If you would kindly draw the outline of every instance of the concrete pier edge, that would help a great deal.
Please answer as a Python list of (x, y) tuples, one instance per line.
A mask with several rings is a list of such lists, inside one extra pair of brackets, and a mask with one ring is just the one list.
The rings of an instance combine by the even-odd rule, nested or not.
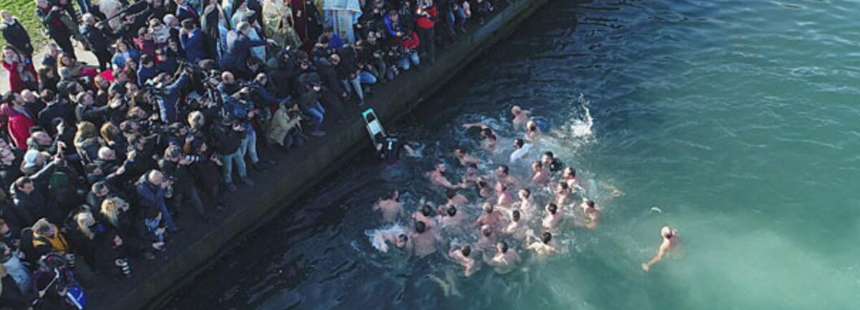
[[(90, 298), (90, 309), (161, 309), (180, 288), (191, 284), (194, 279), (259, 227), (275, 219), (307, 191), (348, 162), (358, 151), (367, 151), (370, 142), (356, 108), (354, 114), (345, 122), (327, 129), (328, 135), (322, 138), (313, 138), (308, 144), (285, 155), (275, 156), (278, 166), (255, 177), (256, 187), (236, 192), (227, 202), (229, 210), (203, 231), (188, 231), (176, 237), (169, 260), (156, 262), (157, 268), (142, 268), (129, 283), (117, 283), (116, 287), (98, 288), (105, 291)], [(436, 92), (472, 61), (499, 41), (517, 30), (517, 26), (550, 0), (512, 0), (508, 6), (481, 25), (459, 36), (456, 43), (437, 52), (438, 56), (433, 66), (422, 65), (418, 72), (409, 72), (382, 86), (374, 88), (374, 95), (367, 100), (376, 110), (384, 124), (392, 124), (423, 102), (425, 98)], [(107, 285), (99, 282), (97, 286)]]

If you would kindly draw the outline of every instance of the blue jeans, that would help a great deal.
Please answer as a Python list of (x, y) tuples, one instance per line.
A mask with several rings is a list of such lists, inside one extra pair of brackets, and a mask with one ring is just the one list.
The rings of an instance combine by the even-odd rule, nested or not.
[(244, 160), (245, 155), (249, 155), (252, 163), (255, 164), (259, 161), (256, 148), (256, 132), (251, 128), (246, 128), (247, 133), (245, 138), (242, 141), (240, 148), (242, 154), (240, 158)]
[(360, 71), (356, 78), (351, 80), (342, 80), (345, 89), (350, 92), (354, 91), (357, 97), (362, 101), (364, 100), (364, 95), (363, 91), (362, 84), (371, 85), (375, 84), (377, 82), (377, 78), (372, 74), (366, 71)]
[(173, 218), (167, 207), (166, 202), (162, 200), (159, 204), (159, 209), (162, 214), (162, 220), (164, 221), (168, 231), (172, 232), (176, 232), (177, 231), (177, 227)]
[(321, 129), (325, 116), (325, 110), (319, 102), (317, 102), (305, 111), (313, 120), (315, 124), (314, 130), (317, 131)]
[(232, 167), (234, 162), (236, 163), (238, 170), (239, 176), (244, 179), (247, 175), (246, 166), (243, 157), (244, 157), (241, 146), (236, 152), (227, 155), (223, 155), (222, 162), (223, 160), (223, 176), (225, 184), (232, 184)]
[(406, 53), (406, 54), (399, 62), (399, 67), (405, 71), (409, 71), (411, 67), (420, 65), (420, 59), (418, 53), (415, 51), (410, 51)]

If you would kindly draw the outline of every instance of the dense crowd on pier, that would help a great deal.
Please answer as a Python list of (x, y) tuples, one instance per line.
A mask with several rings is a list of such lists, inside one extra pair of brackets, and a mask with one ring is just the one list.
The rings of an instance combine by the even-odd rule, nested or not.
[[(356, 113), (366, 101), (371, 85), (386, 83), (411, 70), (429, 65), (473, 23), (483, 23), (504, 0), (254, 0), (102, 0), (95, 4), (89, 0), (35, 0), (36, 12), (50, 41), (40, 53), (31, 41), (31, 32), (8, 12), (2, 12), (1, 31), (7, 44), (0, 55), (8, 75), (9, 91), (0, 98), (0, 184), (0, 228), (0, 308), (64, 309), (85, 307), (79, 269), (119, 279), (130, 276), (135, 264), (162, 256), (177, 234), (182, 234), (183, 221), (209, 221), (224, 208), (223, 193), (237, 191), (237, 186), (254, 186), (249, 170), (262, 171), (277, 165), (276, 154), (300, 147), (306, 140), (327, 135), (324, 130)], [(93, 54), (98, 63), (86, 64), (76, 58), (85, 53)]]

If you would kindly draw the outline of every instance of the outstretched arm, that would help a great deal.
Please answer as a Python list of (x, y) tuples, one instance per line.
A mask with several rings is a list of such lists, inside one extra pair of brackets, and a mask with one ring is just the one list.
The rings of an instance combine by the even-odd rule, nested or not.
[(647, 262), (642, 264), (642, 267), (644, 271), (648, 272), (652, 266), (656, 264), (662, 260), (668, 252), (669, 248), (667, 244), (661, 244), (661, 245), (657, 251), (657, 253), (652, 259)]

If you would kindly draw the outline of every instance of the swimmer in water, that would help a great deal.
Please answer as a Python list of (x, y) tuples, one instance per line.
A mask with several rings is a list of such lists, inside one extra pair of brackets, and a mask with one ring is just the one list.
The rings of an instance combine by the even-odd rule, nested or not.
[(531, 180), (533, 184), (540, 186), (544, 186), (548, 184), (550, 180), (550, 173), (544, 169), (544, 167), (541, 161), (534, 161), (531, 166), (532, 172), (532, 176)]
[(503, 226), (503, 215), (499, 212), (495, 208), (491, 203), (487, 202), (482, 207), (484, 211), (475, 222), (476, 227), (482, 227), (486, 225), (492, 227), (494, 230)]
[(396, 247), (410, 253), (412, 248), (411, 242), (404, 229), (398, 225), (393, 226), (385, 229), (378, 229), (372, 232), (366, 232), (371, 238), (372, 245), (381, 252), (387, 253), (389, 248), (388, 243), (392, 244)]
[(535, 204), (531, 197), (531, 192), (529, 189), (523, 188), (518, 193), (519, 200), (518, 207), (523, 215), (527, 220), (532, 218), (532, 216), (536, 210)]
[(443, 163), (439, 163), (432, 172), (429, 173), (429, 177), (432, 183), (435, 185), (450, 189), (457, 187), (448, 180), (446, 174), (447, 169), (447, 165)]
[(545, 211), (546, 209), (547, 213), (542, 222), (542, 227), (548, 231), (556, 231), (560, 225), (564, 217), (563, 209), (559, 208), (555, 203), (551, 203), (546, 206)]
[(489, 127), (483, 124), (479, 123), (469, 123), (463, 125), (464, 128), (469, 129), (475, 127), (480, 128), (480, 133), (481, 145), (483, 149), (492, 153), (496, 151), (497, 137), (493, 130)]
[(555, 201), (556, 205), (564, 207), (570, 203), (573, 198), (572, 195), (571, 190), (567, 183), (561, 182), (556, 186), (555, 195)]
[(487, 253), (491, 253), (493, 249), (497, 240), (496, 234), (493, 228), (489, 225), (481, 226), (479, 231), (480, 233), (478, 241), (476, 244), (476, 249), (484, 253), (485, 253), (485, 259), (489, 259), (492, 255), (487, 255)]
[(373, 208), (374, 211), (379, 211), (382, 213), (383, 221), (386, 222), (393, 222), (403, 213), (402, 204), (399, 199), (399, 191), (394, 191), (390, 198), (378, 201)]
[(562, 182), (567, 183), (568, 187), (572, 189), (580, 190), (581, 191), (582, 189), (576, 177), (576, 170), (572, 167), (567, 167), (563, 169), (562, 178)]
[(526, 136), (525, 134), (526, 140), (527, 140), (532, 143), (538, 143), (542, 135), (542, 133), (536, 122), (532, 120), (529, 120), (526, 125)]
[(527, 237), (530, 230), (527, 223), (522, 220), (521, 210), (513, 210), (511, 213), (511, 218), (509, 223), (502, 231), (503, 233), (512, 237), (518, 240), (523, 240)]
[(513, 270), (520, 261), (521, 260), (516, 250), (514, 249), (509, 249), (508, 244), (503, 241), (499, 241), (496, 246), (497, 251), (495, 255), (489, 263), (495, 268), (496, 272), (500, 274), (504, 274), (508, 273)]
[(497, 167), (495, 172), (496, 174), (497, 181), (505, 184), (509, 188), (516, 188), (519, 184), (519, 180), (515, 177), (510, 174), (509, 167), (506, 165), (501, 165)]
[(462, 166), (467, 166), (470, 164), (480, 164), (480, 160), (477, 158), (467, 153), (464, 149), (460, 148), (456, 148), (454, 151), (454, 155)]
[(595, 230), (600, 222), (600, 218), (602, 214), (601, 210), (596, 207), (596, 203), (592, 200), (587, 200), (580, 205), (583, 211), (585, 220), (585, 227), (591, 230)]
[(494, 192), (493, 190), (489, 185), (483, 178), (479, 178), (475, 184), (476, 188), (476, 190), (481, 198), (488, 198), (492, 197)]
[(415, 230), (411, 235), (412, 242), (415, 256), (422, 258), (436, 252), (437, 250), (438, 235), (431, 228), (427, 226), (425, 222), (417, 221), (415, 224)]
[(436, 226), (436, 221), (433, 215), (432, 208), (429, 204), (424, 204), (421, 208), (412, 214), (412, 219), (417, 222), (424, 222), (428, 229)]
[(511, 114), (513, 115), (512, 119), (512, 123), (514, 130), (519, 130), (525, 127), (525, 124), (530, 120), (531, 111), (527, 110), (523, 110), (520, 106), (514, 105), (511, 109)]
[(559, 159), (554, 156), (553, 152), (547, 150), (542, 156), (541, 160), (544, 166), (548, 168), (550, 172), (555, 173), (564, 169), (564, 165)]
[(438, 217), (438, 221), (443, 228), (457, 228), (462, 227), (465, 222), (466, 218), (464, 213), (459, 211), (457, 207), (452, 205), (450, 205), (444, 208), (444, 213), (440, 213), (437, 217)]
[(656, 255), (652, 259), (645, 263), (641, 265), (642, 269), (646, 272), (649, 272), (653, 266), (662, 260), (670, 251), (676, 247), (679, 242), (678, 231), (668, 226), (663, 226), (661, 232), (662, 242), (658, 249)]
[(452, 248), (448, 254), (450, 258), (460, 265), (464, 267), (464, 276), (468, 277), (475, 273), (478, 269), (478, 264), (476, 260), (472, 257), (471, 252), (471, 247), (468, 245), (466, 245), (458, 249)]
[(525, 157), (532, 148), (532, 144), (528, 144), (522, 139), (514, 139), (514, 151), (510, 154), (509, 159), (509, 163), (514, 163)]
[(513, 196), (508, 192), (508, 188), (505, 184), (501, 182), (497, 182), (495, 186), (495, 192), (497, 199), (497, 206), (505, 208), (510, 207), (513, 202)]
[(482, 148), (491, 153), (495, 153), (498, 139), (495, 133), (489, 128), (482, 129), (481, 136), (482, 137), (481, 144)]
[(447, 199), (446, 205), (460, 207), (465, 205), (469, 203), (469, 200), (465, 196), (458, 193), (457, 190), (452, 189), (448, 189), (447, 191), (446, 189), (446, 196), (448, 200)]
[(552, 234), (549, 232), (542, 232), (540, 240), (535, 240), (534, 235), (529, 235), (530, 242), (527, 249), (534, 251), (536, 255), (540, 258), (545, 258), (554, 255), (558, 253), (558, 249), (555, 243), (552, 238)]
[(476, 164), (468, 164), (466, 167), (466, 171), (463, 177), (462, 188), (466, 188), (470, 184), (474, 184), (480, 177), (480, 170)]

